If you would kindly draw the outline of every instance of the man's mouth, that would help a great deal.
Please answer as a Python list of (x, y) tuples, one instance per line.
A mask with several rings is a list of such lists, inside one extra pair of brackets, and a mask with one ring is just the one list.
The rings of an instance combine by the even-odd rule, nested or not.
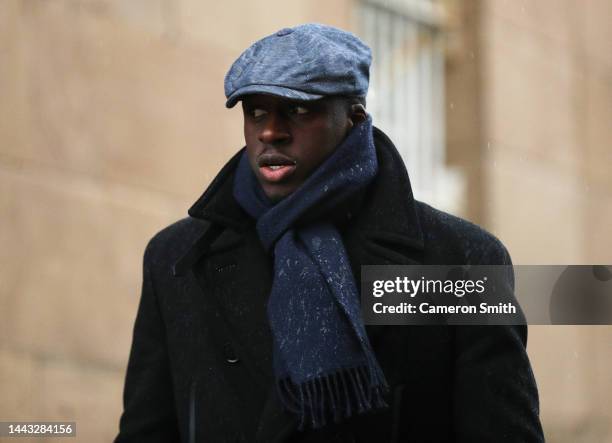
[(284, 180), (294, 172), (296, 168), (296, 161), (291, 158), (281, 154), (273, 153), (267, 153), (259, 156), (257, 162), (261, 176), (268, 182), (278, 182)]

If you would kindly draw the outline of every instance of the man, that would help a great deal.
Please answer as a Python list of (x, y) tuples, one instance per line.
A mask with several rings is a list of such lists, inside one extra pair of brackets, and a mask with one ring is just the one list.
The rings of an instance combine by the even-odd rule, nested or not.
[(539, 420), (537, 390), (526, 352), (526, 326), (453, 327), (449, 326), (363, 326), (356, 287), (363, 264), (510, 264), (510, 258), (500, 241), (479, 227), (414, 200), (405, 168), (392, 142), (374, 126), (364, 107), (371, 59), (369, 47), (351, 34), (332, 27), (312, 24), (282, 30), (255, 43), (241, 55), (228, 72), (225, 83), (228, 108), (241, 101), (246, 145), (225, 165), (199, 200), (189, 210), (189, 216), (159, 232), (145, 250), (143, 286), (126, 378), (123, 413), (116, 442), (485, 442), (543, 442)]

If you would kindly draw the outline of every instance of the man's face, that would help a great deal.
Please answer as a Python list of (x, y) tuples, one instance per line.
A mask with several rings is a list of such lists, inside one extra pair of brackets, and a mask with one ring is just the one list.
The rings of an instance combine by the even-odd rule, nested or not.
[(246, 96), (242, 99), (246, 148), (249, 163), (265, 193), (274, 203), (294, 192), (309, 176), (335, 149), (342, 141), (353, 124), (347, 104), (339, 97), (330, 97), (308, 102), (292, 100), (270, 95), (255, 94)]

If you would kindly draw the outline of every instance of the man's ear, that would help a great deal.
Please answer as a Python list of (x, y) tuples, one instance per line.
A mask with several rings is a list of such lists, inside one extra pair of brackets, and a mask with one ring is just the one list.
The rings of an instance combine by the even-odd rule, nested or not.
[(367, 113), (364, 106), (362, 104), (358, 103), (356, 104), (352, 104), (351, 106), (350, 113), (350, 117), (349, 117), (352, 123), (352, 125), (365, 121), (367, 118)]

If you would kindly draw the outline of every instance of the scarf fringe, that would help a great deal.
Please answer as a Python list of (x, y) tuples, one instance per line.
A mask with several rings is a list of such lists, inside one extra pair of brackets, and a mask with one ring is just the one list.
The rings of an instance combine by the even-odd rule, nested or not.
[(300, 416), (299, 430), (303, 431), (308, 422), (315, 429), (326, 425), (330, 416), (336, 423), (357, 413), (361, 414), (372, 409), (383, 408), (388, 406), (383, 397), (384, 393), (388, 387), (379, 366), (374, 365), (372, 372), (368, 366), (361, 366), (354, 368), (346, 368), (298, 384), (294, 383), (287, 377), (278, 380), (276, 386), (282, 403), (286, 409)]

